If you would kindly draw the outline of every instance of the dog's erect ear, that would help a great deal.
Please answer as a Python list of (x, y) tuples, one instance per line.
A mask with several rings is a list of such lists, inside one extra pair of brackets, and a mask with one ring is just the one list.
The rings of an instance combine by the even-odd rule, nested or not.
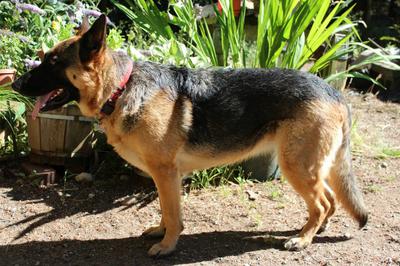
[(85, 16), (83, 16), (82, 22), (78, 29), (77, 30), (76, 35), (82, 36), (84, 34), (88, 31), (90, 27), (88, 18), (85, 14)]
[(81, 61), (84, 62), (91, 60), (104, 50), (105, 46), (106, 38), (106, 17), (103, 13), (94, 23), (88, 31), (82, 35), (80, 42), (80, 50), (79, 52)]

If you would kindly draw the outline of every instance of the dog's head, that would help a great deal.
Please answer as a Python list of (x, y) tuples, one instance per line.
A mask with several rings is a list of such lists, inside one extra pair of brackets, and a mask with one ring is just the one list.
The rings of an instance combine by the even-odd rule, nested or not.
[(69, 102), (74, 101), (78, 102), (85, 115), (93, 115), (94, 111), (91, 111), (90, 105), (94, 105), (99, 99), (97, 90), (100, 86), (101, 79), (99, 78), (99, 74), (104, 66), (105, 62), (106, 16), (101, 15), (94, 23), (90, 29), (87, 19), (84, 20), (76, 35), (58, 44), (45, 54), (40, 65), (20, 77), (12, 84), (12, 88), (16, 91), (24, 95), (38, 97), (34, 112), (53, 110), (60, 107)]

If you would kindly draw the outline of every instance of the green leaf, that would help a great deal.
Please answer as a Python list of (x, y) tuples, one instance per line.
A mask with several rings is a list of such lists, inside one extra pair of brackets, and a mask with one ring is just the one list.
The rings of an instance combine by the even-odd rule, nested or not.
[[(333, 60), (333, 57), (342, 46), (344, 44), (348, 41), (353, 34), (351, 34), (353, 33), (349, 34), (343, 38), (332, 47), (322, 56), (315, 62), (313, 66), (310, 70), (310, 72), (315, 73), (317, 72), (324, 66), (329, 62)], [(345, 50), (343, 54), (340, 55), (348, 54), (349, 50)]]
[(335, 80), (351, 77), (349, 78), (359, 78), (367, 80), (380, 87), (384, 89), (386, 89), (386, 87), (376, 80), (372, 78), (367, 75), (357, 72), (351, 72), (343, 71), (331, 75), (324, 80), (327, 82), (329, 82)]

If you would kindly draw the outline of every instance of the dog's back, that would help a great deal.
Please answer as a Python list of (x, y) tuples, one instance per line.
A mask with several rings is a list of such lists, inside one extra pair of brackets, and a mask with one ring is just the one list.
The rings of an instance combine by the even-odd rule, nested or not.
[(190, 71), (182, 87), (182, 92), (189, 97), (193, 105), (193, 122), (189, 137), (190, 143), (194, 145), (212, 145), (218, 151), (244, 148), (257, 143), (261, 137), (267, 133), (273, 133), (283, 121), (295, 118), (302, 109), (313, 102), (325, 102), (332, 104), (344, 105), (341, 95), (316, 76), (306, 73), (292, 70), (274, 69), (270, 70), (264, 69), (218, 69), (213, 71), (205, 70)]

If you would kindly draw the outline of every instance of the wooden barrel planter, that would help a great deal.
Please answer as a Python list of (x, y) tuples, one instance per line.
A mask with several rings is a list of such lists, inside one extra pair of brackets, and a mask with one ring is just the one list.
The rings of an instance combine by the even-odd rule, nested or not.
[(27, 116), (28, 142), (31, 149), (30, 160), (35, 163), (42, 164), (57, 165), (80, 164), (83, 166), (92, 153), (92, 147), (87, 139), (80, 149), (71, 157), (72, 154), (83, 141), (90, 133), (93, 127), (92, 124), (94, 120), (83, 116), (77, 106), (73, 105), (68, 105), (58, 109), (43, 113), (39, 113), (37, 119), (33, 120), (29, 111)]

